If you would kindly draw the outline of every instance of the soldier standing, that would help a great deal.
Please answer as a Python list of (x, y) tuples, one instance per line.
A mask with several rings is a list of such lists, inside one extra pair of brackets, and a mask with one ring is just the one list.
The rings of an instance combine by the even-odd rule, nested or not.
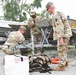
[(57, 66), (54, 70), (58, 71), (63, 70), (65, 70), (65, 66), (69, 65), (68, 64), (67, 56), (68, 44), (69, 40), (72, 35), (71, 29), (67, 19), (62, 12), (56, 11), (55, 8), (54, 4), (52, 2), (48, 2), (46, 5), (46, 8), (48, 12), (52, 15), (52, 19), (53, 31), (54, 31), (53, 34), (53, 39), (56, 40), (57, 40), (57, 48), (59, 59), (59, 63), (58, 68)]
[(37, 18), (35, 10), (34, 12), (33, 10), (30, 14), (31, 17), (30, 18), (28, 21), (28, 27), (30, 28), (32, 36), (33, 34), (35, 39), (34, 40), (35, 43), (40, 42), (41, 38), (41, 31), (39, 29), (36, 24), (36, 20), (38, 20), (42, 18)]
[[(8, 37), (7, 41), (5, 42), (2, 48), (3, 52), (10, 55), (16, 53), (19, 53), (20, 54), (19, 50), (11, 50), (14, 48), (12, 47), (18, 44), (25, 44), (25, 39), (23, 35), (26, 31), (26, 27), (22, 26), (21, 25), (18, 31), (14, 31), (9, 34)], [(19, 52), (17, 52), (17, 51), (18, 51)]]

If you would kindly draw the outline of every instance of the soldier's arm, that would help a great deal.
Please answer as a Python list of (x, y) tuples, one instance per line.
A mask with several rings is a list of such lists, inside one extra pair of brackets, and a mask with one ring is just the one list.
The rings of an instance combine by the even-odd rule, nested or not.
[(25, 44), (26, 42), (26, 41), (23, 35), (20, 35), (19, 37), (19, 41), (17, 41), (21, 44)]
[(60, 13), (60, 17), (62, 21), (62, 23), (63, 23), (65, 28), (68, 28), (70, 26), (67, 19), (63, 13), (61, 11)]
[(28, 21), (28, 27), (32, 27), (33, 24), (34, 26), (34, 22), (32, 18), (31, 17)]
[[(62, 20), (62, 21), (64, 25), (64, 31), (65, 37), (69, 37), (73, 35), (72, 34), (71, 28), (67, 19), (63, 13), (60, 13)], [(68, 34), (70, 35), (67, 35)]]

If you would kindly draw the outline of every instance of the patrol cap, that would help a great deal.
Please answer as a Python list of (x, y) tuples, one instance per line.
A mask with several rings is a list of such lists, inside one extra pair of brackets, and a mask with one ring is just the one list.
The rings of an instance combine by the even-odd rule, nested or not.
[(36, 15), (36, 12), (35, 11), (31, 11), (30, 15)]
[(18, 29), (26, 30), (26, 27), (24, 26), (20, 26), (20, 28)]
[(48, 8), (54, 3), (50, 1), (50, 3), (49, 1), (46, 5), (46, 9), (48, 10)]

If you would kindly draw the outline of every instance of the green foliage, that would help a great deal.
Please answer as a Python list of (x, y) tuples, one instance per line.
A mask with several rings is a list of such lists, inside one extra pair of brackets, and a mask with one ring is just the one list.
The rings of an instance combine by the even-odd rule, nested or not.
[(42, 17), (45, 18), (50, 18), (50, 16), (48, 12), (46, 11), (48, 10), (43, 10), (41, 14)]
[(30, 14), (30, 12), (33, 8), (34, 7), (30, 5), (32, 4), (24, 4), (24, 10)]
[(5, 20), (11, 20), (16, 21), (20, 12), (19, 6), (17, 2), (15, 1), (16, 2), (12, 1), (14, 2), (11, 1), (11, 3), (6, 3), (3, 8), (4, 8), (4, 12)]
[(37, 8), (41, 7), (41, 1), (43, 0), (34, 0), (32, 4), (31, 5)]
[(34, 8), (38, 8), (41, 7), (41, 1), (43, 0), (34, 0), (33, 3), (29, 4), (24, 4), (24, 10), (28, 12), (30, 15), (30, 11), (34, 9)]
[(23, 21), (27, 19), (26, 14), (25, 12), (22, 12), (23, 8), (22, 10), (22, 6), (20, 6), (20, 1), (22, 0), (2, 0), (4, 4), (3, 3), (4, 16), (4, 20), (18, 21), (22, 22)]
[[(33, 3), (29, 4), (24, 3), (23, 2), (21, 3), (21, 1), (23, 1), (23, 0), (1, 0), (3, 2), (3, 9), (4, 9), (4, 18), (5, 20), (11, 20), (11, 21), (19, 21), (21, 22), (27, 19), (27, 14), (26, 14), (26, 11), (27, 13), (30, 14), (30, 11), (33, 10), (34, 8), (37, 8), (38, 9), (39, 7), (41, 7), (41, 2), (42, 0), (33, 0)], [(43, 18), (48, 18), (49, 17), (49, 15), (46, 10), (42, 11), (41, 15), (40, 13), (37, 13), (37, 15), (39, 15), (42, 16)], [(25, 1), (26, 2), (26, 0)], [(21, 4), (20, 3), (21, 3)]]

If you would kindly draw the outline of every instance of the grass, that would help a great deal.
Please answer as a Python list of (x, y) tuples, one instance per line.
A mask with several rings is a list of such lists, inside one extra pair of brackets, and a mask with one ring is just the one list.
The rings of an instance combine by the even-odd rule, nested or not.
[(69, 46), (68, 49), (75, 49), (75, 46)]
[[(57, 50), (57, 47), (55, 46), (51, 46), (53, 47), (48, 47), (42, 48), (45, 50)], [(75, 49), (75, 46), (70, 46), (72, 45), (68, 46), (68, 49)]]

